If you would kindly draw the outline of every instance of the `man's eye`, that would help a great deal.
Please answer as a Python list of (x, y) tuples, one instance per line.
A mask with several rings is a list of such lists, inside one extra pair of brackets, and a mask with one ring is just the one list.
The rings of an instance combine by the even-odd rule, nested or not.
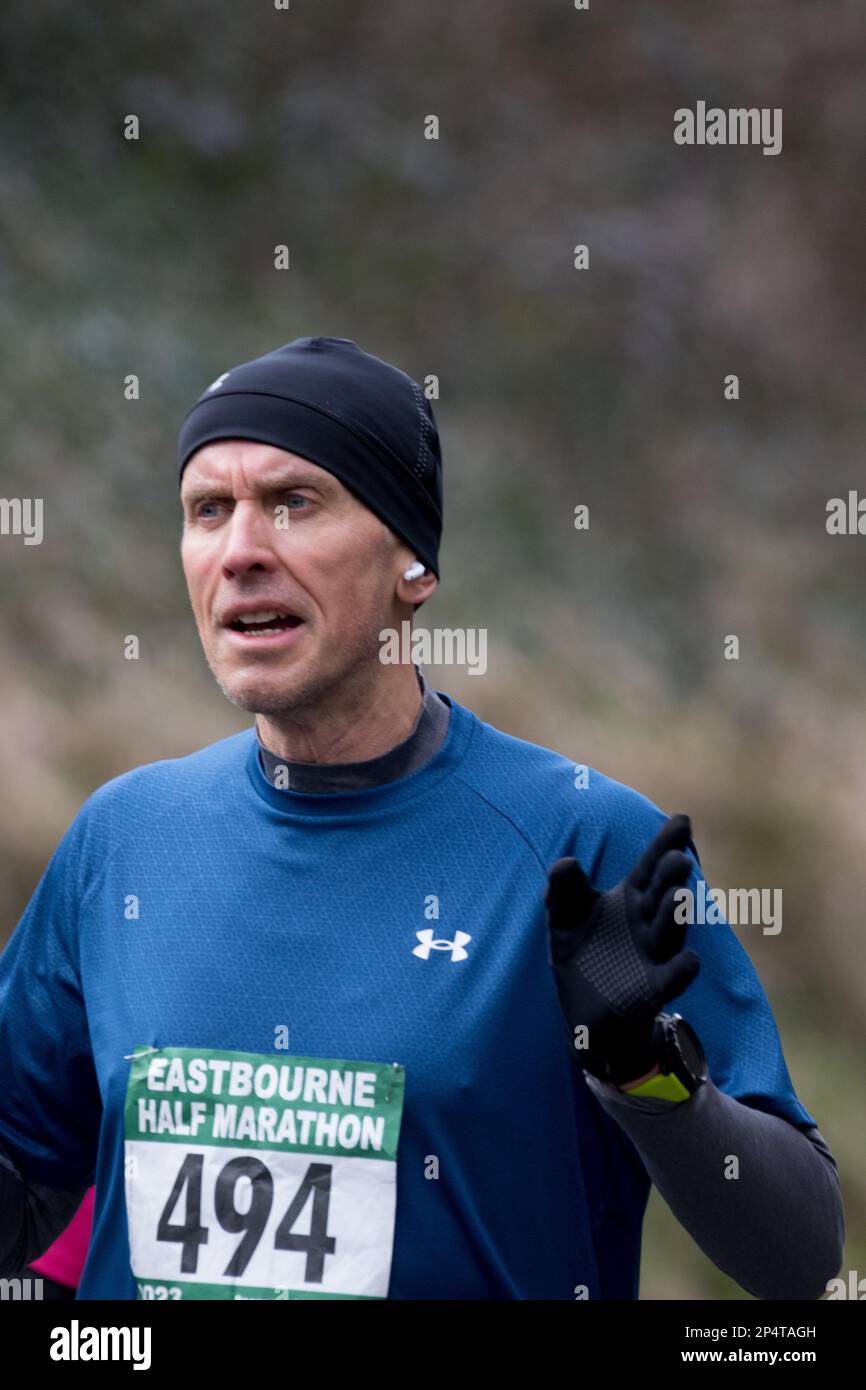
[(301, 494), (293, 494), (288, 496), (287, 500), (289, 504), (296, 502), (307, 503), (311, 500)]
[(199, 517), (206, 517), (206, 510), (209, 508), (217, 508), (219, 504), (213, 501), (202, 501), (196, 509), (196, 515)]

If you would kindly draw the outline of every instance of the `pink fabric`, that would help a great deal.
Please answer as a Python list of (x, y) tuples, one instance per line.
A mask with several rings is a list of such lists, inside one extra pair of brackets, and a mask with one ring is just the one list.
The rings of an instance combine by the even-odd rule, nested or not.
[(30, 1267), (42, 1275), (70, 1288), (77, 1288), (85, 1262), (91, 1234), (95, 1188), (91, 1187), (87, 1192), (79, 1208), (67, 1227), (42, 1256), (32, 1262)]

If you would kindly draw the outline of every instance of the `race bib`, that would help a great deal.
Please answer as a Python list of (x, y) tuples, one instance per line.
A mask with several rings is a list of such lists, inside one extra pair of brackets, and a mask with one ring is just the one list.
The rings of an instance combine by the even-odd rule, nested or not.
[(191, 1299), (386, 1298), (389, 1288), (396, 1202), (396, 1161), (405, 1088), (405, 1070), (401, 1065), (292, 1056), (282, 1057), (205, 1049), (135, 1047), (125, 1102), (125, 1181), (131, 1261), (140, 1299)]

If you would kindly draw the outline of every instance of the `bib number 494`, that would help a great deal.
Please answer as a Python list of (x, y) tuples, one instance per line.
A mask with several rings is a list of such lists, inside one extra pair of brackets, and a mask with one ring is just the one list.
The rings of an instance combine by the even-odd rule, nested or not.
[[(228, 1278), (241, 1278), (255, 1252), (271, 1213), (274, 1197), (274, 1180), (268, 1165), (252, 1154), (230, 1159), (216, 1174), (213, 1206), (217, 1221), (226, 1233), (242, 1235), (222, 1275)], [(299, 1186), (275, 1232), (274, 1249), (306, 1253), (305, 1283), (322, 1283), (325, 1256), (336, 1252), (336, 1239), (327, 1232), (331, 1188), (332, 1164), (310, 1161)], [(209, 1243), (209, 1230), (201, 1221), (204, 1154), (188, 1153), (184, 1158), (158, 1222), (157, 1241), (181, 1243), (181, 1274), (197, 1274), (200, 1246)], [(235, 1201), (238, 1182), (245, 1177), (249, 1181), (250, 1201), (247, 1211), (239, 1209)], [(292, 1231), (309, 1199), (312, 1203), (309, 1233)], [(182, 1201), (183, 1222), (171, 1220)]]

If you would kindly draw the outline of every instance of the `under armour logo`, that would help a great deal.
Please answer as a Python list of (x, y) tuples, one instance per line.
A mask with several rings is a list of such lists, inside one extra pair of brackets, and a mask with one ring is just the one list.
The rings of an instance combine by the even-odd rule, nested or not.
[(413, 948), (413, 954), (423, 959), (428, 959), (431, 950), (442, 950), (451, 952), (451, 962), (466, 959), (468, 954), (464, 948), (465, 944), (471, 940), (471, 935), (461, 931), (456, 931), (453, 941), (442, 939), (434, 939), (434, 931), (430, 929), (424, 929), (416, 932), (416, 936), (421, 944)]
[(230, 373), (229, 370), (219, 376), (207, 389), (208, 392), (218, 389), (224, 382)]

